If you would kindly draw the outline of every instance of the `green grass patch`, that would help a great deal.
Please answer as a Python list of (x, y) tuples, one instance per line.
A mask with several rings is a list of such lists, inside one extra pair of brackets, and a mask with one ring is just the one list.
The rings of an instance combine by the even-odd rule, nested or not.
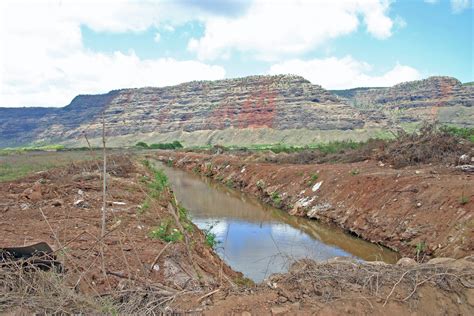
[(79, 162), (93, 159), (89, 152), (46, 152), (24, 151), (22, 152), (11, 152), (7, 155), (0, 155), (0, 182), (11, 181), (22, 178), (28, 175), (36, 172), (43, 171), (57, 167), (65, 166), (73, 162)]
[(311, 174), (310, 179), (308, 182), (308, 186), (311, 186), (315, 184), (319, 177), (319, 174), (315, 173), (313, 174)]
[(213, 229), (214, 225), (211, 225), (211, 226), (205, 229), (203, 229), (203, 232), (205, 236), (205, 242), (209, 247), (214, 248), (219, 244), (219, 240), (218, 242), (217, 238), (216, 234), (211, 231)]
[[(157, 197), (164, 189), (168, 187), (168, 179), (166, 175), (163, 170), (155, 168), (148, 160), (143, 160), (142, 162), (145, 167), (152, 173), (152, 177), (149, 181), (145, 180), (145, 184), (146, 183), (152, 197)], [(142, 177), (142, 179), (147, 179), (143, 177)]]
[(150, 144), (150, 145), (144, 142), (138, 142), (135, 146), (135, 147), (145, 149), (167, 149), (167, 150), (171, 149), (171, 150), (175, 149), (179, 149), (183, 148), (183, 145), (178, 141), (174, 141), (170, 143), (164, 143)]
[[(319, 143), (302, 146), (296, 146), (278, 143), (274, 144), (258, 144), (246, 146), (219, 146), (226, 151), (246, 150), (259, 151), (269, 150), (275, 153), (292, 153), (310, 149), (317, 150), (323, 153), (337, 153), (343, 150), (350, 149), (355, 149), (361, 147), (365, 142), (357, 142), (349, 140), (347, 141), (336, 141), (324, 143)], [(210, 149), (207, 146), (206, 149)]]
[(280, 194), (276, 191), (275, 191), (271, 194), (271, 198), (273, 202), (276, 207), (280, 207), (281, 205), (282, 200)]
[(162, 222), (159, 226), (154, 228), (149, 232), (149, 236), (154, 239), (160, 239), (166, 242), (178, 242), (182, 241), (184, 237), (182, 233), (177, 229), (172, 226), (170, 220), (165, 220), (167, 221)]
[(451, 126), (442, 126), (441, 130), (450, 134), (461, 138), (466, 139), (472, 142), (474, 142), (474, 128), (462, 128)]
[(462, 195), (459, 200), (460, 204), (463, 205), (467, 204), (469, 202), (469, 198), (467, 196), (463, 195)]

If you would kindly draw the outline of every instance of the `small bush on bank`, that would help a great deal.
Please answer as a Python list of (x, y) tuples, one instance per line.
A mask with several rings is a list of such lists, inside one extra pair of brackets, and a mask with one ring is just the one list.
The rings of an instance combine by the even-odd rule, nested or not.
[(145, 149), (161, 149), (168, 150), (179, 149), (183, 148), (183, 145), (178, 141), (174, 141), (171, 143), (160, 143), (152, 144), (148, 145), (147, 143), (143, 142), (138, 142), (135, 146), (135, 147)]

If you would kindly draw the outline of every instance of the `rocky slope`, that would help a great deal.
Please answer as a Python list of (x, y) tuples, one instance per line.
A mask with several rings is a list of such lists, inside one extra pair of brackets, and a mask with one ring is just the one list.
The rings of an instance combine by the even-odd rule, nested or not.
[(417, 122), (439, 116), (443, 122), (465, 125), (473, 125), (474, 87), (461, 85), (456, 79), (447, 77), (435, 77), (425, 80), (406, 83), (389, 88), (356, 89), (330, 92), (298, 76), (286, 75), (258, 76), (215, 81), (196, 81), (168, 87), (115, 90), (103, 95), (84, 95), (76, 97), (68, 106), (60, 109), (43, 109), (33, 108), (11, 109), (0, 108), (0, 146), (11, 146), (42, 142), (59, 142), (76, 145), (85, 145), (84, 130), (93, 143), (99, 143), (101, 132), (101, 114), (104, 110), (107, 132), (111, 145), (128, 145), (137, 141), (158, 142), (179, 140), (187, 145), (273, 143), (282, 142), (294, 144), (305, 144), (338, 139), (361, 139), (379, 135), (392, 123)]
[(431, 77), (427, 79), (402, 83), (389, 88), (358, 88), (347, 90), (332, 91), (337, 95), (348, 103), (358, 108), (373, 108), (378, 109), (398, 123), (404, 123), (417, 122), (424, 119), (437, 119), (444, 123), (449, 123), (464, 126), (473, 126), (474, 118), (474, 86), (470, 85), (464, 85), (456, 79), (451, 77), (438, 77)]

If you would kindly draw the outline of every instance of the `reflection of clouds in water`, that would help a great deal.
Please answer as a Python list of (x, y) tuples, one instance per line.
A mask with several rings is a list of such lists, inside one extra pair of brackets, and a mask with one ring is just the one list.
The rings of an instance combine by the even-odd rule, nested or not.
[(253, 279), (259, 281), (273, 273), (286, 271), (289, 265), (295, 260), (303, 258), (312, 258), (318, 260), (327, 259), (336, 256), (348, 256), (349, 254), (337, 248), (325, 245), (319, 242), (315, 242), (306, 234), (286, 224), (258, 224), (226, 219), (222, 220), (216, 219), (210, 219), (206, 220), (199, 220), (195, 223), (201, 228), (207, 228), (213, 225), (212, 232), (216, 234), (217, 238), (220, 242), (217, 251), (234, 269), (242, 272)]
[(286, 271), (290, 263), (297, 259), (310, 258), (317, 260), (324, 260), (337, 256), (352, 256), (343, 249), (353, 252), (352, 248), (365, 249), (360, 253), (373, 253), (373, 246), (360, 240), (355, 243), (353, 238), (310, 220), (293, 217), (283, 212), (262, 204), (255, 200), (223, 186), (209, 183), (194, 175), (177, 170), (164, 167), (179, 201), (182, 205), (188, 209), (194, 223), (201, 229), (208, 229), (212, 226), (211, 232), (215, 234), (219, 242), (216, 251), (231, 267), (256, 281), (260, 281), (271, 274)]

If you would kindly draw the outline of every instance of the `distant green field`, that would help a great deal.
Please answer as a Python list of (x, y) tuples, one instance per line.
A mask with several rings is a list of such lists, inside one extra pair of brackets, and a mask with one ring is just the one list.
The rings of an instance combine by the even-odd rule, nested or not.
[(0, 155), (0, 182), (9, 181), (21, 178), (33, 173), (46, 170), (53, 168), (68, 165), (69, 163), (94, 159), (89, 151), (54, 152), (49, 152), (45, 151), (41, 152), (31, 151), (24, 151), (22, 152), (8, 152), (10, 154)]

